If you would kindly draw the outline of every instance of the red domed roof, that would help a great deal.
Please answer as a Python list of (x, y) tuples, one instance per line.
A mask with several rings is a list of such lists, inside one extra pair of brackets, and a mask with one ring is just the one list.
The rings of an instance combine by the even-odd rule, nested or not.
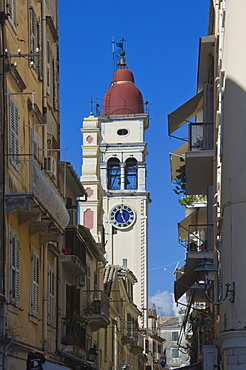
[(134, 77), (131, 71), (122, 66), (121, 69), (119, 69), (114, 73), (112, 86), (108, 89), (105, 95), (104, 100), (103, 115), (127, 115), (131, 114), (144, 113), (143, 98), (141, 93), (138, 88), (134, 84)]

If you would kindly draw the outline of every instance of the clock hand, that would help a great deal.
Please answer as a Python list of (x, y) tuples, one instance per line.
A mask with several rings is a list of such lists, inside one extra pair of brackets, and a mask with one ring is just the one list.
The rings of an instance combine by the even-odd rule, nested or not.
[(126, 222), (125, 217), (124, 219), (124, 214), (122, 209), (120, 209), (120, 213), (123, 221)]

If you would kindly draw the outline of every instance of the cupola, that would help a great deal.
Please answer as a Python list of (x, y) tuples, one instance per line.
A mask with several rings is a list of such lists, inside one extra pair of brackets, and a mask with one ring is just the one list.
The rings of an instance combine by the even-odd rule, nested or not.
[(120, 61), (118, 65), (119, 69), (115, 71), (113, 77), (113, 81), (111, 87), (107, 91), (104, 97), (103, 115), (124, 115), (139, 114), (144, 113), (143, 97), (139, 89), (135, 86), (133, 73), (128, 69), (126, 67), (125, 59), (124, 57), (125, 53), (122, 49)]

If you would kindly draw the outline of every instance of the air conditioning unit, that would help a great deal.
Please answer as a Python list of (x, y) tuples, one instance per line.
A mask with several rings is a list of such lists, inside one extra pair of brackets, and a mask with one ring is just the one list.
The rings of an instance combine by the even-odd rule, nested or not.
[(78, 211), (75, 209), (68, 209), (68, 211), (70, 219), (68, 225), (69, 226), (77, 226), (78, 222)]
[(56, 173), (56, 163), (55, 159), (51, 156), (47, 156), (43, 158), (43, 162), (44, 168), (46, 172), (47, 173), (55, 177)]

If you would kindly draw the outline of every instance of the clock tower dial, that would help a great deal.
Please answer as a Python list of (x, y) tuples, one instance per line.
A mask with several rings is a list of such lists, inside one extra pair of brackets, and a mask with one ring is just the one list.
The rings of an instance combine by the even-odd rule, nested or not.
[(120, 205), (118, 205), (113, 208), (110, 213), (110, 220), (111, 222), (114, 226), (115, 227), (119, 229), (126, 229), (131, 226), (134, 222), (136, 217), (134, 211), (128, 206), (124, 204)]

